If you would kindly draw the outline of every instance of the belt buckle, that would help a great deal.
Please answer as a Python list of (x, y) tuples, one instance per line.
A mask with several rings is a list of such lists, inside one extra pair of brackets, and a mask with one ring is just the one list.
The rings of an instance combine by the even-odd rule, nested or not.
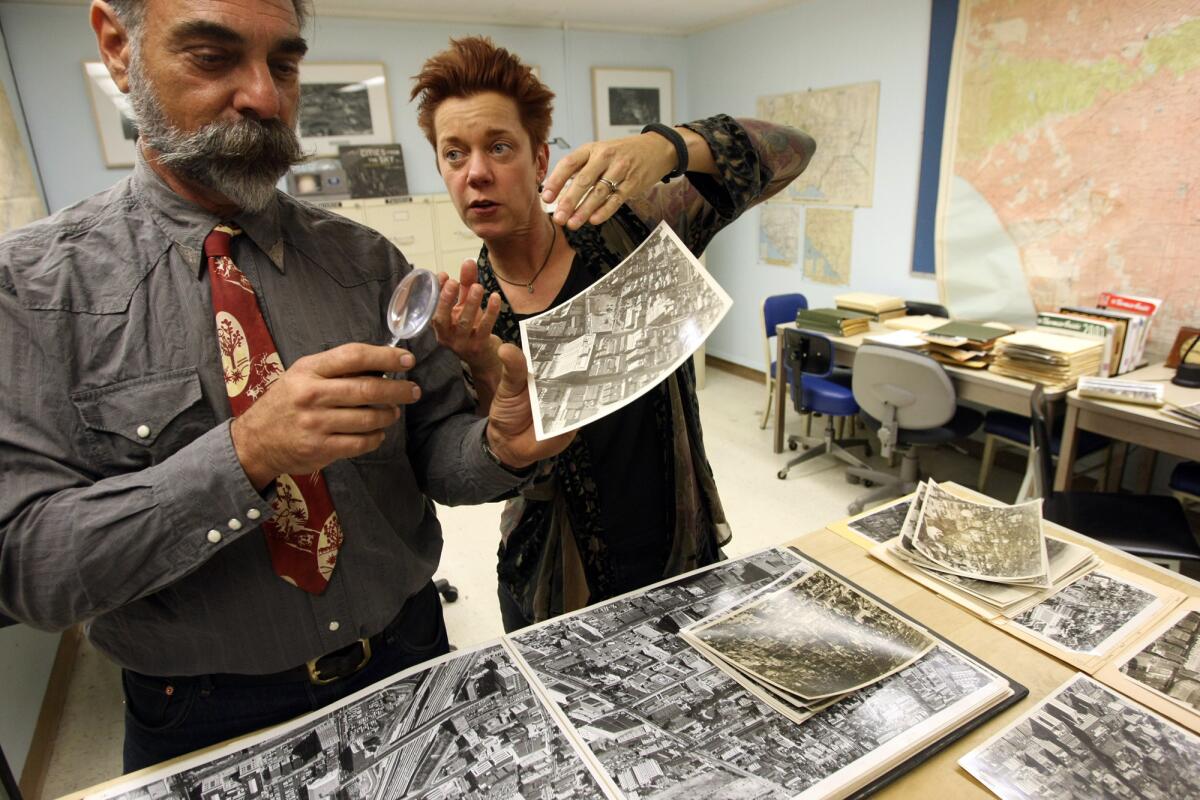
[(344, 674), (335, 674), (327, 677), (322, 674), (317, 664), (324, 656), (307, 661), (306, 666), (308, 677), (311, 683), (318, 686), (330, 684), (342, 678), (348, 677), (358, 672), (371, 660), (371, 646), (368, 638), (362, 638), (357, 641), (362, 650), (362, 658), (356, 666)]

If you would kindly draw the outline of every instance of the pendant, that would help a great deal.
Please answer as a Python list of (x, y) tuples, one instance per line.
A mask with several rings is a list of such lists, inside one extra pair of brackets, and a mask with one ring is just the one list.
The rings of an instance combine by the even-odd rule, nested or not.
[(530, 294), (534, 293), (534, 288), (532, 283), (528, 284), (527, 283), (527, 288)]

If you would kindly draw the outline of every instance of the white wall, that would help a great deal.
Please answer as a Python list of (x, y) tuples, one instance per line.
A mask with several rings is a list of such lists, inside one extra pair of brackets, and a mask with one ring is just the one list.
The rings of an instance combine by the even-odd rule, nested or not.
[[(416, 194), (445, 191), (433, 163), (432, 150), (416, 126), (414, 106), (409, 103), (410, 77), (418, 72), (425, 59), (446, 46), (450, 37), (484, 33), (541, 69), (542, 78), (557, 95), (553, 136), (560, 136), (576, 146), (592, 139), (591, 66), (666, 67), (674, 70), (677, 114), (687, 113), (687, 41), (680, 37), (570, 31), (546, 28), (492, 26), (329, 17), (317, 19), (306, 33), (310, 43), (309, 61), (383, 61), (388, 79), (395, 139), (403, 145), (410, 190)], [(49, 208), (55, 211), (108, 187), (129, 171), (104, 167), (80, 62), (98, 59), (86, 7), (0, 3), (0, 23), (7, 34), (15, 71), (42, 171)], [(557, 149), (551, 153), (554, 159), (566, 153)]]
[(689, 109), (694, 118), (724, 111), (735, 116), (754, 116), (757, 96), (880, 81), (880, 92), (873, 208), (855, 209), (850, 286), (832, 286), (805, 280), (800, 266), (785, 268), (758, 262), (759, 209), (753, 210), (721, 234), (708, 249), (707, 266), (735, 300), (733, 309), (708, 342), (708, 354), (762, 370), (763, 366), (760, 308), (764, 296), (796, 290), (805, 294), (811, 307), (832, 306), (834, 295), (853, 290), (889, 293), (910, 299), (936, 301), (936, 285), (930, 278), (910, 275), (922, 131), (930, 15), (930, 0), (812, 0), (687, 38)]

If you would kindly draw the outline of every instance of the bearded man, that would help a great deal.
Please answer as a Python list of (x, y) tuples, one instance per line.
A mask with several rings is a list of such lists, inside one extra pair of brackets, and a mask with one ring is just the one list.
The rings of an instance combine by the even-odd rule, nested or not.
[[(305, 53), (303, 0), (94, 0), (89, 11), (101, 55), (119, 89), (130, 94), (141, 136), (134, 173), (110, 189), (0, 240), (0, 370), (6, 391), (0, 401), (0, 612), (47, 631), (83, 623), (93, 644), (122, 667), (126, 706), (125, 768), (132, 770), (308, 712), (448, 649), (440, 605), (431, 581), (442, 545), (432, 500), (449, 504), (488, 501), (521, 485), (536, 462), (565, 448), (568, 438), (538, 443), (534, 437), (522, 355), (509, 345), (501, 353), (507, 373), (488, 418), (476, 417), (457, 359), (426, 332), (401, 349), (388, 347), (383, 312), (392, 289), (411, 267), (381, 235), (276, 192), (278, 178), (304, 157), (293, 130), (299, 102), (298, 66)], [(407, 381), (380, 377), (406, 371)]]

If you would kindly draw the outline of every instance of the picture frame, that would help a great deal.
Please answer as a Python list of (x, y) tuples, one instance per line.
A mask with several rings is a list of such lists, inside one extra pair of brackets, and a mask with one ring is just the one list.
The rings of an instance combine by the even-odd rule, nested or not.
[(318, 156), (337, 156), (339, 145), (391, 144), (393, 139), (385, 68), (383, 62), (302, 62), (300, 69), (301, 97), (297, 117), (297, 129), (304, 152)]
[(1165, 366), (1169, 368), (1176, 368), (1183, 362), (1185, 351), (1187, 351), (1187, 364), (1200, 364), (1200, 343), (1195, 342), (1200, 335), (1200, 328), (1189, 326), (1182, 326), (1179, 330), (1167, 357)]
[(83, 61), (82, 66), (105, 165), (109, 168), (131, 167), (135, 164), (137, 132), (129, 98), (116, 85), (102, 61)]
[(646, 124), (657, 122), (674, 125), (673, 71), (668, 69), (610, 68), (592, 67), (594, 123), (596, 141), (638, 134)]

